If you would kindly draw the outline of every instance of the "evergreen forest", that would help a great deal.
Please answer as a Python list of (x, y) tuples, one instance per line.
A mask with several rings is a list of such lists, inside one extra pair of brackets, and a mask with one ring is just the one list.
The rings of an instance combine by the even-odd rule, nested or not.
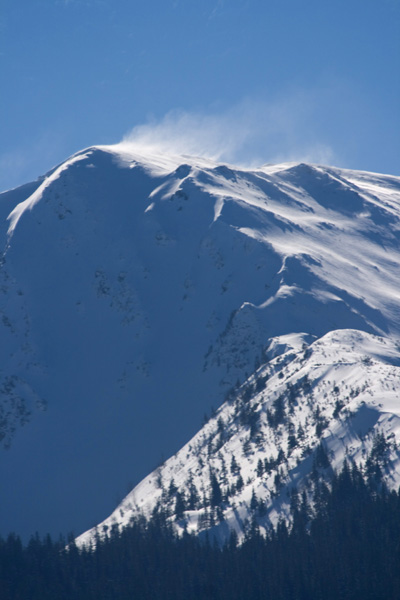
[(397, 600), (400, 596), (400, 494), (368, 480), (357, 467), (346, 464), (340, 474), (336, 474), (329, 485), (322, 481), (316, 482), (312, 505), (305, 494), (291, 493), (291, 521), (289, 525), (282, 521), (264, 537), (260, 535), (256, 519), (249, 524), (244, 542), (239, 545), (234, 534), (222, 548), (210, 536), (200, 538), (186, 534), (178, 538), (162, 513), (158, 513), (149, 521), (138, 519), (122, 532), (115, 531), (107, 538), (98, 540), (95, 549), (78, 549), (71, 535), (69, 540), (33, 537), (25, 546), (15, 533), (0, 541), (0, 600), (250, 600)]

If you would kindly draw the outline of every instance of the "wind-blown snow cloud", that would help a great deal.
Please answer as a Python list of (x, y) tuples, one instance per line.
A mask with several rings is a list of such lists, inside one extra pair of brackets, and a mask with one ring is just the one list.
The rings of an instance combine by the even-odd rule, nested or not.
[(138, 150), (183, 155), (191, 155), (248, 166), (270, 162), (301, 161), (328, 164), (337, 158), (329, 143), (320, 139), (320, 134), (312, 124), (313, 103), (307, 94), (298, 94), (282, 101), (270, 103), (247, 100), (225, 111), (210, 113), (173, 110), (159, 120), (154, 119), (144, 124), (136, 126), (124, 137), (123, 142), (131, 145)]
[(146, 124), (137, 126), (126, 136), (123, 141), (153, 151), (157, 151), (174, 154), (185, 154), (203, 156), (217, 160), (233, 156), (244, 142), (248, 132), (243, 129), (243, 124), (234, 127), (230, 113), (210, 115), (199, 113), (175, 110), (170, 112), (160, 121), (152, 120)]

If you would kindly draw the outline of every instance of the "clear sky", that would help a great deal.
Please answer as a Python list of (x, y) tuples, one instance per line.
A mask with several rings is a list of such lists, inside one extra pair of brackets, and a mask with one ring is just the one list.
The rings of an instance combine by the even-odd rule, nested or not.
[(299, 159), (400, 175), (400, 0), (224, 0), (0, 0), (0, 190), (15, 186), (35, 178), (80, 149), (90, 145), (115, 143), (129, 134), (144, 143), (159, 144), (162, 149), (205, 154), (224, 160), (249, 164)]

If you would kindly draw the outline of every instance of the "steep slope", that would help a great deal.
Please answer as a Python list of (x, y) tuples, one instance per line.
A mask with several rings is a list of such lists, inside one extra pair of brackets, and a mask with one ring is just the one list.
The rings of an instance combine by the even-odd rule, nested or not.
[(333, 472), (341, 470), (344, 462), (355, 463), (372, 478), (385, 482), (389, 489), (397, 489), (400, 484), (400, 346), (379, 337), (353, 330), (339, 330), (328, 334), (308, 345), (301, 335), (278, 338), (271, 343), (271, 355), (279, 346), (282, 353), (265, 364), (226, 401), (202, 429), (174, 456), (143, 480), (124, 500), (107, 520), (78, 538), (78, 544), (91, 544), (98, 534), (103, 535), (116, 526), (123, 528), (135, 516), (144, 514), (147, 518), (159, 511), (170, 517), (178, 529), (198, 533), (210, 529), (221, 540), (227, 540), (232, 530), (237, 532), (240, 539), (254, 522), (265, 530), (289, 515), (290, 504), (305, 492), (311, 505), (316, 484), (322, 481), (329, 482)]
[(0, 277), (1, 377), (1, 470), (5, 484), (0, 500), (1, 532), (83, 530), (103, 519), (132, 485), (153, 469), (163, 455), (172, 455), (197, 430), (204, 412), (219, 404), (238, 379), (242, 383), (264, 359), (264, 352), (273, 337), (302, 332), (319, 338), (334, 329), (354, 329), (398, 339), (400, 327), (398, 280), (399, 266), (400, 183), (399, 178), (305, 165), (284, 165), (245, 171), (192, 158), (139, 155), (124, 146), (90, 148), (72, 157), (30, 188), (1, 195), (3, 254)]

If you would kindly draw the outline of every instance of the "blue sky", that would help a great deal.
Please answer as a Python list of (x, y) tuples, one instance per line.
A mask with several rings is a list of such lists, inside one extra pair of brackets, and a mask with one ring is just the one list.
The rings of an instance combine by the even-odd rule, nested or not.
[(90, 145), (114, 143), (130, 135), (144, 143), (158, 144), (161, 149), (209, 155), (224, 160), (249, 164), (287, 160), (306, 160), (399, 175), (400, 138), (400, 0), (353, 0), (330, 2), (306, 0), (146, 0), (2, 0), (0, 7), (0, 189), (5, 189), (35, 178), (80, 149)]

